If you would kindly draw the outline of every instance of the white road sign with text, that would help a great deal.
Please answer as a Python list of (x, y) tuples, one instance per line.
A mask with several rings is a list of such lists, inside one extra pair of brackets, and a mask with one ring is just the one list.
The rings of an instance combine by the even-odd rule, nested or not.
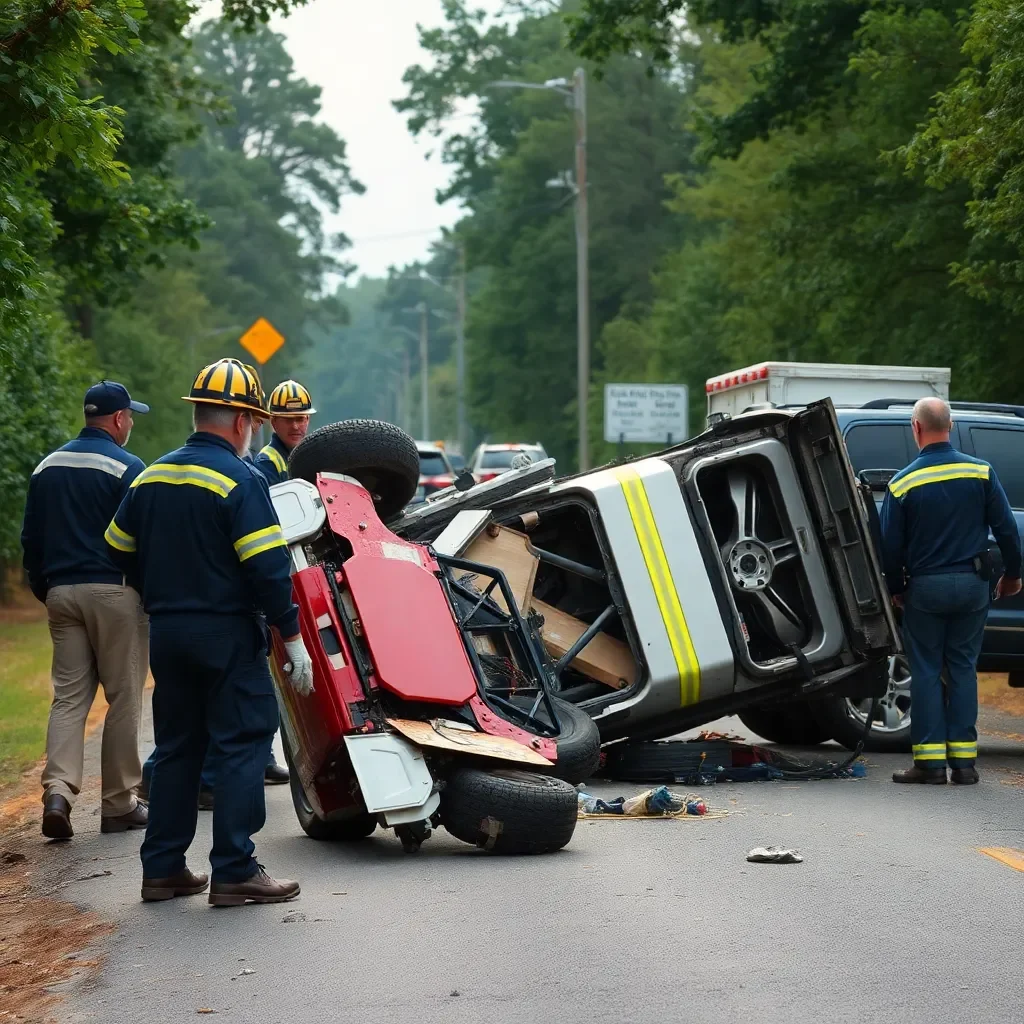
[(605, 440), (610, 443), (677, 443), (688, 437), (688, 388), (683, 385), (634, 384), (606, 384), (605, 389)]

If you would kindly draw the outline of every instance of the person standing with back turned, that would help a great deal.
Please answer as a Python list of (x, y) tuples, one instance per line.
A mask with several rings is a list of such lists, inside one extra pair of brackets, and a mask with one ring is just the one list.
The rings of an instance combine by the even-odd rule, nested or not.
[(281, 634), (290, 664), (289, 681), (299, 695), (312, 693), (312, 664), (299, 633), (286, 544), (262, 476), (241, 457), (248, 452), (255, 424), (266, 416), (257, 376), (236, 359), (223, 359), (201, 370), (185, 400), (192, 403), (195, 430), (183, 447), (157, 460), (137, 477), (106, 532), (107, 543), (128, 566), (136, 566), (151, 624), (151, 667), (155, 681), (153, 708), (156, 749), (150, 786), (151, 812), (141, 856), (143, 867), (142, 899), (154, 901), (203, 892), (208, 876), (188, 870), (185, 855), (195, 836), (200, 777), (209, 744), (216, 770), (209, 902), (216, 906), (279, 902), (298, 896), (298, 882), (272, 879), (255, 859), (251, 836), (265, 824), (264, 771), (279, 718), (267, 660), (267, 639), (261, 616)]
[[(995, 537), (1002, 555), (1004, 571), (996, 586), (995, 599), (1012, 596), (1021, 591), (1021, 542), (1009, 503), (992, 465), (957, 451), (949, 441), (952, 424), (949, 404), (940, 398), (925, 398), (915, 404), (911, 423), (920, 456), (890, 480), (881, 513), (883, 567), (894, 603), (903, 609), (903, 637), (911, 669), (913, 767), (893, 774), (894, 783), (945, 784), (947, 763), (955, 784), (977, 784), (977, 667), (990, 603), (989, 530)], [(947, 669), (948, 683), (943, 687), (942, 670)]]
[(123, 384), (103, 380), (89, 388), (84, 399), (85, 426), (77, 437), (43, 459), (33, 472), (28, 489), (22, 536), (25, 569), (33, 594), (45, 604), (53, 647), (52, 670), (53, 698), (46, 737), (46, 762), (42, 775), (44, 809), (41, 830), (48, 839), (72, 838), (71, 811), (83, 781), (85, 724), (99, 684), (109, 704), (104, 723), (101, 756), (102, 791), (101, 831), (106, 833), (146, 827), (147, 807), (133, 795), (141, 776), (138, 746), (139, 716), (148, 663), (148, 624), (132, 580), (115, 564), (103, 539), (106, 525), (145, 463), (125, 450), (133, 425), (133, 413), (148, 413), (149, 406), (133, 401)]

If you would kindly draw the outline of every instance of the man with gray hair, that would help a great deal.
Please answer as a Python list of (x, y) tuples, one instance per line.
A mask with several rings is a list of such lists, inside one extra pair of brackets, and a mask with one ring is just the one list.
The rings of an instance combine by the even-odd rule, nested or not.
[[(903, 609), (903, 638), (910, 664), (912, 708), (911, 731), (914, 767), (893, 774), (894, 783), (945, 784), (947, 763), (955, 784), (977, 783), (977, 666), (991, 597), (990, 579), (989, 530), (995, 537), (1003, 559), (1003, 573), (995, 588), (995, 599), (1016, 595), (1021, 589), (1021, 543), (1009, 503), (992, 465), (957, 451), (949, 441), (952, 424), (949, 404), (940, 398), (924, 398), (913, 407), (912, 430), (921, 455), (890, 481), (881, 513), (882, 555), (887, 582), (895, 604)], [(944, 689), (942, 676), (944, 667), (949, 678)]]

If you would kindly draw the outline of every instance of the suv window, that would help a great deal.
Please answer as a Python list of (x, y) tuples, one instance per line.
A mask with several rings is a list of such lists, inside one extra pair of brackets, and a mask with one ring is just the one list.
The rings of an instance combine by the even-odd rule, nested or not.
[(1024, 509), (1024, 432), (1010, 429), (971, 426), (970, 430), (971, 438), (976, 456), (990, 463), (994, 468), (1013, 508)]
[(910, 424), (906, 423), (862, 424), (852, 426), (844, 436), (850, 460), (856, 473), (866, 469), (902, 469), (912, 461), (914, 449)]
[(533, 446), (524, 446), (516, 449), (504, 449), (485, 451), (480, 462), (480, 469), (510, 469), (515, 456), (521, 453), (528, 454), (535, 463), (546, 458), (543, 449)]
[(420, 466), (420, 473), (424, 476), (437, 476), (449, 474), (449, 470), (444, 457), (442, 453), (419, 452)]

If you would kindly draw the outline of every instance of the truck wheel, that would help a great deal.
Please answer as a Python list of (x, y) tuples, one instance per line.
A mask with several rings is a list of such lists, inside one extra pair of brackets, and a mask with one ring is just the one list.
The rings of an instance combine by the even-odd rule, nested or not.
[(300, 826), (307, 835), (316, 840), (339, 841), (356, 841), (369, 837), (377, 828), (377, 820), (375, 816), (365, 813), (344, 820), (330, 821), (320, 818), (309, 804), (285, 741), (285, 752), (290, 774), (290, 790), (294, 807)]
[(567, 845), (575, 830), (578, 811), (577, 793), (571, 785), (559, 779), (514, 769), (498, 768), (487, 770), (466, 767), (457, 770), (449, 777), (440, 795), (441, 822), (452, 835), (465, 842), (497, 854), (523, 854), (555, 851)]
[(801, 700), (749, 708), (739, 713), (740, 720), (760, 737), (774, 743), (798, 746), (815, 746), (833, 737), (830, 729), (820, 722), (811, 706)]
[[(552, 696), (552, 701), (561, 731), (556, 739), (557, 759), (550, 768), (535, 766), (534, 771), (577, 785), (594, 775), (599, 767), (601, 742), (600, 735), (596, 724), (584, 710), (565, 700)], [(511, 697), (511, 702), (528, 711), (536, 698), (525, 695)], [(543, 703), (536, 713), (537, 718), (550, 725), (550, 717)]]
[(414, 440), (398, 427), (382, 421), (355, 419), (328, 424), (309, 433), (293, 450), (289, 459), (289, 471), (291, 476), (315, 483), (317, 473), (328, 472), (344, 474), (354, 477), (374, 495), (379, 517), (386, 521), (402, 511), (415, 494), (419, 478), (419, 456)]
[[(904, 654), (889, 659), (888, 683), (885, 695), (879, 699), (879, 710), (866, 739), (864, 749), (874, 752), (905, 753), (911, 751), (911, 698), (910, 694), (911, 676), (908, 662)], [(859, 700), (843, 697), (825, 697), (817, 702), (816, 712), (818, 719), (836, 741), (852, 751), (864, 736), (865, 725), (871, 706), (871, 699)]]

